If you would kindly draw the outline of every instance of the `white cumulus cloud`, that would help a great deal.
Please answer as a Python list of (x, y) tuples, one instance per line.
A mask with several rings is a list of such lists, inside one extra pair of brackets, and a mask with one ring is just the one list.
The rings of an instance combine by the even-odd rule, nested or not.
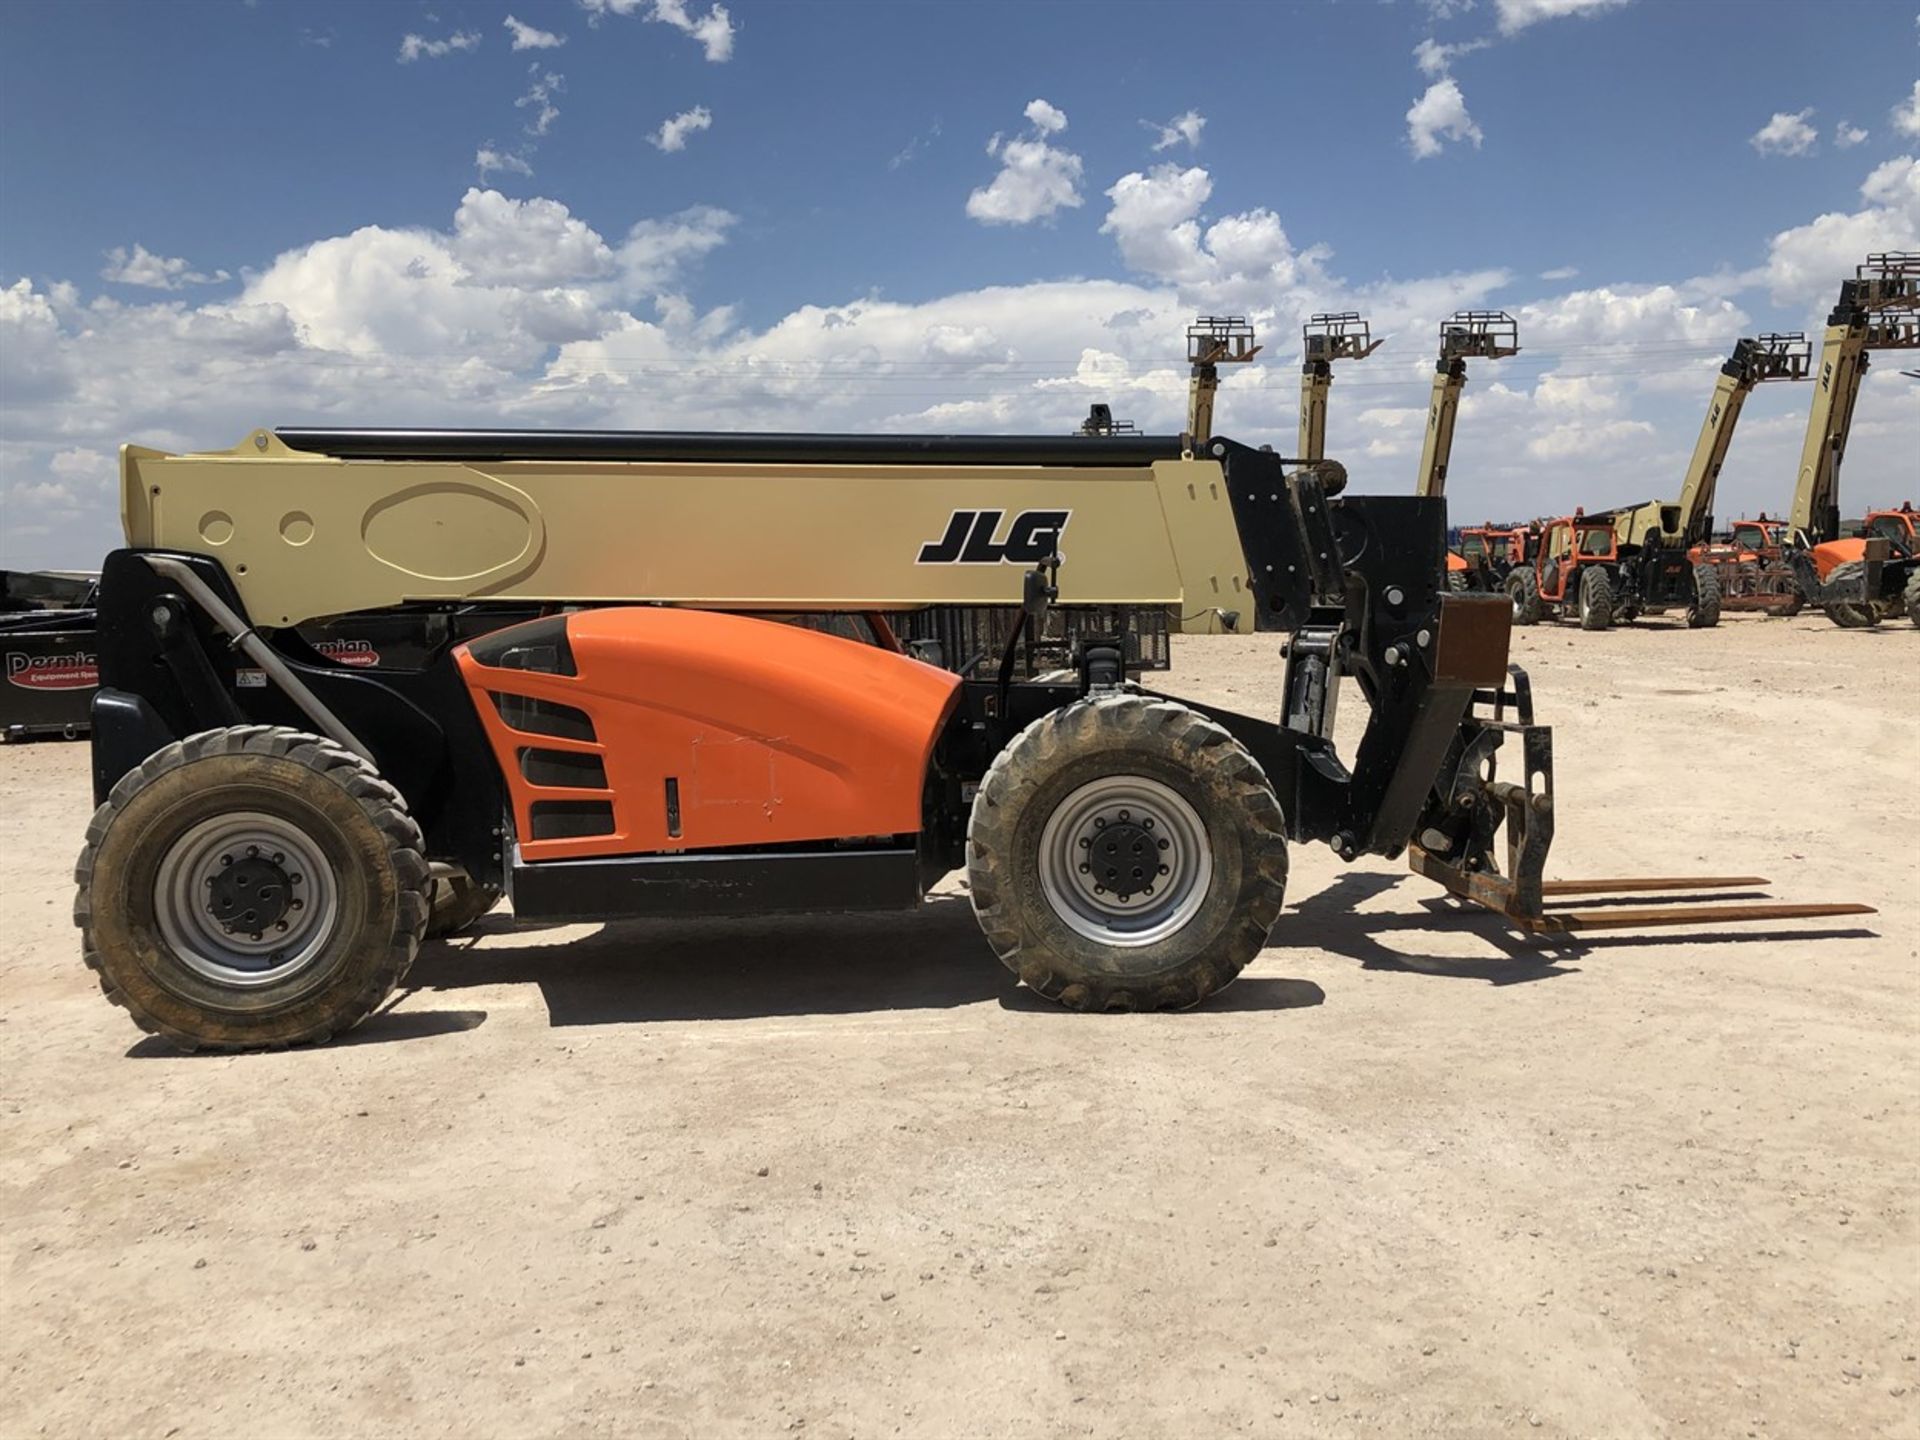
[(512, 173), (530, 177), (533, 173), (530, 162), (524, 154), (499, 148), (490, 143), (481, 145), (476, 153), (474, 163), (479, 177), (483, 183), (494, 174)]
[(412, 33), (405, 35), (399, 49), (398, 62), (403, 64), (412, 63), (423, 58), (440, 58), (454, 52), (467, 52), (478, 48), (482, 37), (478, 32), (457, 31), (443, 39), (431, 39)]
[(1890, 112), (1891, 121), (1898, 132), (1909, 137), (1920, 138), (1920, 80), (1916, 80), (1909, 97)]
[(1470, 42), (1443, 44), (1430, 37), (1422, 40), (1415, 48), (1414, 53), (1417, 67), (1430, 78), (1439, 78), (1448, 75), (1454, 59), (1486, 48), (1493, 42), (1484, 38)]
[(1810, 153), (1817, 142), (1818, 132), (1809, 120), (1814, 111), (1810, 108), (1795, 112), (1776, 112), (1764, 126), (1749, 137), (1749, 143), (1762, 155), (1800, 156)]
[(1510, 35), (1540, 22), (1560, 18), (1597, 14), (1627, 4), (1630, 0), (1495, 0), (1499, 27), (1502, 33)]
[(1295, 250), (1278, 216), (1264, 207), (1203, 222), (1201, 211), (1212, 192), (1212, 179), (1207, 169), (1167, 164), (1122, 176), (1106, 193), (1112, 205), (1100, 229), (1113, 236), (1122, 258), (1131, 270), (1177, 287), (1181, 296), (1194, 304), (1243, 310), (1270, 310), (1326, 283), (1320, 266), (1327, 253), (1319, 249)]
[(1436, 81), (1414, 103), (1406, 115), (1408, 142), (1416, 158), (1428, 158), (1440, 154), (1446, 141), (1470, 141), (1477, 149), (1484, 135), (1469, 113), (1462, 91), (1454, 79), (1447, 77)]
[(1572, 421), (1555, 425), (1528, 441), (1527, 454), (1537, 460), (1564, 460), (1575, 457), (1614, 454), (1629, 442), (1652, 437), (1656, 431), (1651, 423), (1638, 420), (1609, 420), (1600, 422)]
[(1834, 129), (1833, 142), (1837, 149), (1849, 149), (1869, 139), (1869, 131), (1842, 120)]
[(1870, 253), (1920, 249), (1920, 160), (1910, 155), (1891, 159), (1876, 167), (1861, 185), (1862, 207), (1851, 212), (1826, 212), (1805, 224), (1776, 233), (1770, 241), (1767, 263), (1749, 279), (1767, 288), (1780, 303), (1815, 303), (1832, 296), (1840, 280), (1852, 275), (1854, 268)]
[(131, 248), (115, 247), (105, 253), (107, 263), (100, 272), (101, 278), (114, 283), (175, 291), (189, 285), (216, 284), (230, 279), (225, 269), (204, 273), (194, 270), (186, 259), (157, 256), (136, 242)]
[(725, 6), (715, 3), (702, 15), (693, 15), (686, 0), (580, 0), (581, 8), (587, 12), (590, 23), (597, 24), (606, 15), (626, 16), (644, 12), (645, 20), (667, 24), (699, 42), (708, 62), (721, 63), (731, 58), (737, 28)]
[(511, 47), (512, 51), (534, 50), (558, 48), (566, 42), (566, 36), (553, 32), (547, 31), (521, 21), (509, 13), (502, 22), (512, 35)]
[(467, 190), (455, 214), (449, 253), (464, 266), (468, 279), (479, 283), (541, 288), (603, 276), (614, 268), (614, 253), (598, 233), (569, 212), (565, 205), (550, 199), (513, 200), (495, 191), (472, 187)]
[(1142, 125), (1157, 135), (1151, 149), (1155, 154), (1184, 144), (1190, 148), (1197, 148), (1207, 120), (1196, 110), (1190, 109), (1164, 123), (1141, 121)]
[(999, 160), (1001, 168), (989, 184), (971, 191), (965, 207), (968, 216), (984, 224), (1024, 224), (1048, 218), (1064, 208), (1078, 208), (1083, 202), (1079, 189), (1083, 168), (1081, 156), (1048, 143), (1048, 137), (1060, 134), (1068, 125), (1066, 114), (1042, 98), (1029, 103), (1024, 112), (1033, 129), (1027, 136), (1008, 140), (997, 134), (988, 141), (987, 154)]
[(1056, 134), (1067, 128), (1067, 118), (1063, 112), (1044, 99), (1036, 98), (1025, 107), (1024, 115), (1034, 127), (1037, 133), (1044, 135)]
[(528, 91), (515, 101), (516, 108), (529, 110), (530, 116), (525, 128), (527, 134), (537, 137), (545, 137), (560, 114), (553, 97), (565, 91), (565, 77), (550, 71), (543, 71), (537, 62), (530, 67), (531, 80)]
[(705, 106), (696, 106), (664, 121), (655, 133), (649, 136), (649, 142), (664, 153), (673, 153), (684, 150), (690, 135), (710, 129), (712, 122), (712, 115)]

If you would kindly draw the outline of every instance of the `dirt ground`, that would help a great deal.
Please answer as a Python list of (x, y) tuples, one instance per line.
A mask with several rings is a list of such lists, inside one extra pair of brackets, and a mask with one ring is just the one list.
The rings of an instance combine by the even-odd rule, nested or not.
[[(427, 947), (398, 1002), (341, 1044), (277, 1055), (184, 1059), (141, 1037), (82, 969), (69, 919), (71, 866), (89, 809), (84, 745), (0, 748), (0, 1432), (70, 1436), (1058, 1436), (1920, 1436), (1920, 914), (1913, 785), (1920, 768), (1920, 638), (1904, 625), (1867, 633), (1739, 615), (1711, 633), (1646, 624), (1600, 636), (1540, 627), (1517, 640), (1557, 739), (1559, 833), (1550, 874), (1758, 872), (1780, 899), (1861, 899), (1879, 915), (1754, 933), (1651, 932), (1541, 948), (1454, 909), (1400, 866), (1301, 848), (1274, 944), (1235, 987), (1192, 1014), (1083, 1017), (1019, 992), (980, 939), (957, 881), (915, 916), (515, 930), (498, 914), (471, 940)], [(1272, 636), (1181, 641), (1169, 689), (1271, 713), (1280, 675)]]

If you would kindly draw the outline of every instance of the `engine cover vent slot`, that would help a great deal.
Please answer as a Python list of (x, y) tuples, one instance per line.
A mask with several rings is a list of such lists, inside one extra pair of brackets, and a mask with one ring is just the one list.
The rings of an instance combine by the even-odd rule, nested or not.
[(531, 807), (532, 839), (537, 840), (555, 840), (610, 835), (616, 831), (612, 801), (588, 800), (535, 800)]
[(597, 739), (592, 719), (586, 712), (575, 707), (532, 697), (488, 691), (504, 723), (513, 729), (525, 734), (544, 735), (562, 739), (591, 742)]
[(605, 790), (609, 788), (603, 759), (597, 754), (528, 747), (518, 751), (522, 776), (532, 785), (553, 788)]

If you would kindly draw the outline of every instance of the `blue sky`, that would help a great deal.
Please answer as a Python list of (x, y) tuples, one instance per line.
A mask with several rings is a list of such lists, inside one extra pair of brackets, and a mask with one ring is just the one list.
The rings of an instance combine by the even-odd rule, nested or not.
[[(1310, 309), (1361, 306), (1390, 344), (1336, 381), (1329, 439), (1367, 489), (1409, 488), (1435, 324), (1454, 305), (1500, 305), (1521, 315), (1523, 355), (1474, 370), (1455, 454), (1455, 509), (1512, 516), (1672, 491), (1720, 357), (1741, 333), (1817, 325), (1841, 276), (1870, 248), (1920, 248), (1920, 35), (1914, 5), (1515, 0), (1228, 4), (919, 4), (814, 0), (517, 0), (510, 4), (206, 0), (111, 4), (9, 2), (0, 28), (0, 560), (82, 565), (113, 541), (115, 444), (219, 449), (261, 422), (1060, 430), (1097, 398), (1152, 429), (1178, 428), (1181, 316), (1218, 307), (1254, 313), (1270, 351), (1222, 398), (1220, 428), (1248, 440), (1291, 434), (1299, 322)], [(1914, 491), (1920, 392), (1888, 355), (1870, 379), (1845, 480), (1849, 508)], [(1785, 504), (1807, 387), (1758, 393), (1722, 486), (1722, 515)]]

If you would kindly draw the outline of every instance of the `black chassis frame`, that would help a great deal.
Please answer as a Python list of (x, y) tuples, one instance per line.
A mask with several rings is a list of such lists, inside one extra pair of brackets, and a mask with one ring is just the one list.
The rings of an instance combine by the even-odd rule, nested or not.
[[(1498, 874), (1492, 847), (1499, 806), (1477, 798), (1491, 777), (1490, 755), (1514, 724), (1470, 715), (1474, 702), (1506, 703), (1508, 608), (1505, 598), (1444, 595), (1445, 501), (1407, 496), (1328, 496), (1315, 469), (1218, 437), (1206, 449), (1222, 465), (1255, 599), (1258, 629), (1286, 632), (1285, 714), (1268, 720), (1181, 698), (1228, 729), (1267, 771), (1295, 840), (1325, 840), (1343, 857), (1399, 854), (1417, 837), (1424, 864)], [(422, 826), (429, 859), (458, 866), (480, 882), (520, 892), (527, 918), (681, 912), (782, 911), (914, 904), (928, 883), (964, 863), (964, 834), (972, 790), (1000, 750), (1033, 719), (1122, 679), (1110, 653), (1084, 656), (1075, 684), (968, 679), (928, 774), (923, 831), (859, 849), (823, 843), (740, 852), (624, 857), (617, 861), (518, 862), (503, 780), (448, 646), (420, 669), (353, 668), (327, 659), (290, 630), (258, 631), (297, 677), (367, 749)], [(263, 678), (199, 605), (146, 562), (146, 552), (123, 548), (106, 557), (99, 594), (101, 687), (93, 703), (93, 782), (97, 801), (156, 750), (202, 730), (251, 722), (316, 728), (294, 699)], [(1351, 768), (1337, 755), (1331, 734), (1340, 676), (1353, 675), (1371, 710)], [(218, 561), (199, 554), (165, 552), (189, 568), (247, 624), (239, 597)], [(1550, 792), (1549, 735), (1524, 717), (1528, 785)], [(1522, 848), (1509, 836), (1510, 855), (1526, 850), (1536, 886), (1545, 836)]]
[(1688, 545), (1673, 546), (1641, 544), (1632, 554), (1624, 554), (1620, 560), (1617, 605), (1641, 614), (1658, 614), (1670, 609), (1683, 608), (1693, 601), (1695, 588), (1694, 565)]

